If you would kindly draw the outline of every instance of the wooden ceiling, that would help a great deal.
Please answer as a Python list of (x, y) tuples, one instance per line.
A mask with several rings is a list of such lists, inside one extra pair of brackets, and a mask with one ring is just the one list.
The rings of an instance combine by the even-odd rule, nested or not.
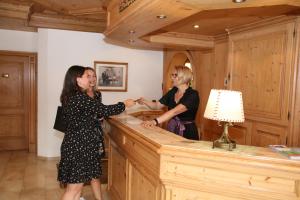
[(40, 27), (45, 28), (50, 28), (82, 31), (95, 32), (102, 32), (106, 29), (107, 13), (106, 8), (109, 1), (105, 0), (55, 0), (0, 0), (0, 28), (30, 31), (36, 31), (36, 29)]
[[(108, 42), (119, 45), (135, 48), (157, 49), (168, 48), (201, 49), (211, 49), (214, 45), (215, 38), (221, 35), (226, 35), (228, 30), (244, 25), (282, 16), (300, 16), (300, 0), (247, 0), (243, 3), (233, 3), (232, 0), (83, 0), (0, 0), (0, 28), (32, 31), (36, 31), (38, 27), (62, 29), (104, 33)], [(166, 15), (166, 19), (158, 19), (157, 15)], [(193, 25), (198, 25), (198, 28), (194, 28)]]

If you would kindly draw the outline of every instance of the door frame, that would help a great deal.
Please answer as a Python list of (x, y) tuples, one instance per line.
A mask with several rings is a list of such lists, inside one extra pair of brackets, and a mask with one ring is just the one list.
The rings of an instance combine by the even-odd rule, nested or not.
[(0, 54), (2, 55), (23, 56), (28, 58), (29, 62), (29, 66), (30, 70), (29, 74), (29, 105), (28, 109), (29, 111), (28, 115), (29, 119), (28, 134), (28, 151), (34, 153), (38, 152), (37, 151), (37, 53), (31, 52), (11, 51), (6, 51), (0, 50)]

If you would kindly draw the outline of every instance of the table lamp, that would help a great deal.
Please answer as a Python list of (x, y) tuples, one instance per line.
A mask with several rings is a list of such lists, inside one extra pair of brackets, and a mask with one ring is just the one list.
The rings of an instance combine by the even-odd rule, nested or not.
[(242, 93), (238, 91), (226, 90), (222, 90), (212, 89), (210, 93), (209, 97), (204, 114), (205, 118), (218, 121), (219, 125), (223, 125), (224, 129), (221, 137), (213, 142), (213, 148), (216, 147), (226, 149), (231, 151), (232, 149), (236, 148), (236, 142), (230, 139), (228, 133), (228, 126), (232, 126), (234, 122), (244, 122), (244, 114), (242, 97)]

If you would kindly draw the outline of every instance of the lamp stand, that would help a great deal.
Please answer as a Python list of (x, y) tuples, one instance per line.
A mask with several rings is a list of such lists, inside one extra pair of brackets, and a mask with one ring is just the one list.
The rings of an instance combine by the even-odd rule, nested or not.
[(213, 143), (213, 147), (211, 148), (216, 148), (214, 147), (226, 149), (230, 151), (232, 151), (235, 147), (236, 149), (236, 142), (230, 139), (228, 133), (228, 126), (232, 126), (232, 123), (228, 122), (224, 122), (223, 127), (224, 125), (224, 129), (222, 135), (219, 139), (214, 141)]

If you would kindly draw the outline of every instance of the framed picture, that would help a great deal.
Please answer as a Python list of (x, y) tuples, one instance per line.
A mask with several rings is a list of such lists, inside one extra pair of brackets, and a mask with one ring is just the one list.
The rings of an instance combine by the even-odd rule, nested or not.
[(95, 61), (94, 63), (94, 67), (96, 72), (97, 78), (97, 89), (101, 90), (102, 91), (120, 91), (125, 92), (127, 91), (128, 71), (128, 63), (109, 62), (99, 61)]

